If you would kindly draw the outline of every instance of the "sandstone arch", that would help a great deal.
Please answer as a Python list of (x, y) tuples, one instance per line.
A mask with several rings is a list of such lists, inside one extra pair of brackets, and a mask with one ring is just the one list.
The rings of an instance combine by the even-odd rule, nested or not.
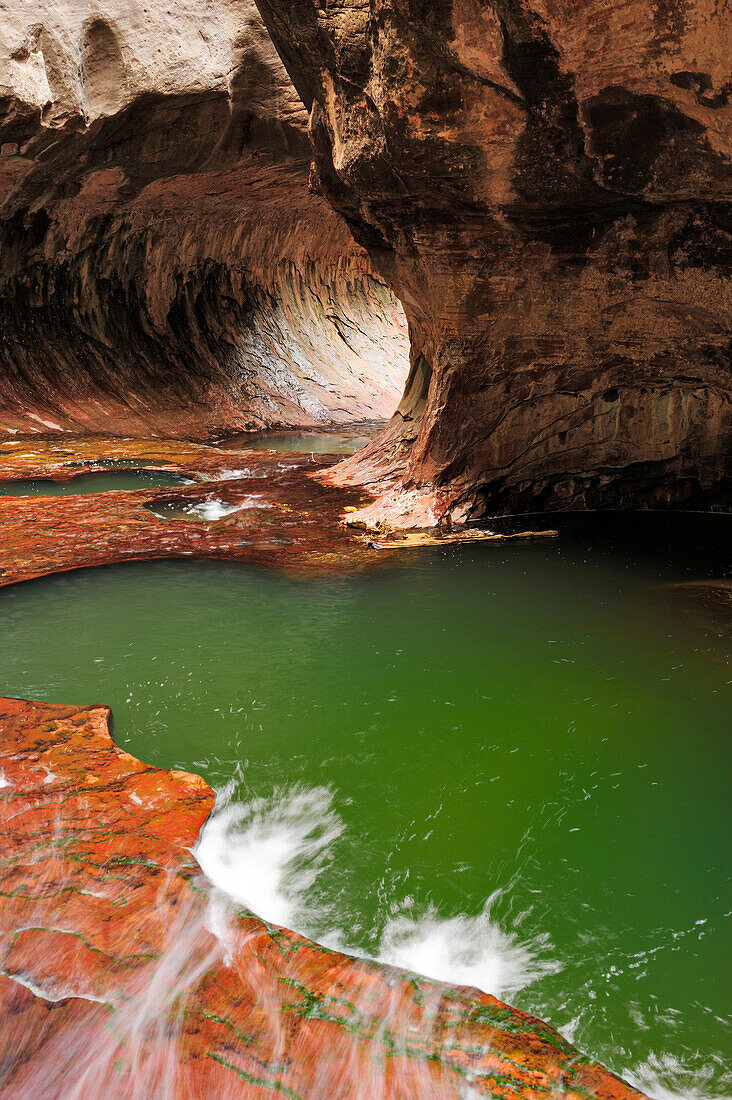
[(341, 465), (334, 478), (425, 492), (432, 515), (459, 516), (558, 508), (729, 507), (732, 500), (731, 270), (727, 66), (730, 12), (712, 0), (667, 0), (661, 25), (646, 0), (551, 3), (544, 0), (383, 0), (326, 5), (289, 0), (257, 0), (261, 14), (309, 114), (320, 191), (342, 215), (406, 308), (414, 362), (430, 365), (413, 376), (410, 403), (419, 417), (398, 415), (377, 445)]

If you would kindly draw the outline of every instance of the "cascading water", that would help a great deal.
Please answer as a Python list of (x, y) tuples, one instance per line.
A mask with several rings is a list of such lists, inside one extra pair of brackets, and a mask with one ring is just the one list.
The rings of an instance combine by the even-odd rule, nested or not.
[[(428, 1096), (443, 1100), (485, 1095), (485, 1083), (507, 1064), (499, 1042), (489, 1041), (497, 1025), (512, 1043), (510, 1025), (543, 1028), (537, 1021), (511, 1021), (511, 1011), (444, 986), (319, 949), (251, 916), (196, 871), (195, 864), (150, 838), (146, 854), (119, 856), (124, 827), (113, 845), (102, 815), (84, 822), (67, 805), (76, 795), (63, 789), (64, 776), (53, 776), (43, 793), (24, 776), (19, 783), (27, 799), (24, 823), (10, 818), (12, 842), (2, 881), (21, 881), (31, 861), (33, 902), (24, 894), (26, 924), (10, 934), (1, 927), (3, 997), (8, 1024), (0, 1042), (0, 1090), (10, 1100), (33, 1096), (35, 1100), (82, 1100), (107, 1095), (133, 1100), (191, 1100), (204, 1094), (225, 1098), (257, 1097), (262, 1089), (290, 1097), (417, 1098)], [(237, 815), (242, 828), (235, 858), (218, 844), (234, 824), (230, 806), (215, 818), (197, 846), (203, 861), (231, 882), (232, 866), (252, 876), (253, 892), (282, 913), (313, 884), (328, 845), (341, 831), (326, 791), (297, 790), (266, 808), (260, 801)], [(89, 919), (89, 910), (129, 905), (137, 890), (146, 895), (138, 911), (111, 923), (100, 947), (98, 922)], [(86, 779), (93, 787), (105, 777), (91, 771)], [(145, 800), (133, 790), (128, 797), (142, 805)], [(569, 1071), (577, 1059), (567, 1047)], [(79, 892), (91, 900), (79, 907)], [(47, 1006), (39, 1024), (38, 1005)]]
[[(233, 901), (244, 905), (266, 920), (283, 925), (346, 953), (361, 954), (363, 940), (354, 942), (343, 922), (344, 914), (325, 891), (317, 889), (319, 875), (332, 857), (332, 845), (343, 836), (345, 825), (333, 807), (333, 793), (326, 788), (305, 789), (302, 785), (275, 790), (269, 798), (258, 798), (248, 802), (232, 801), (233, 782), (219, 792), (216, 810), (204, 828), (194, 853), (209, 880)], [(453, 984), (475, 986), (500, 998), (514, 993), (539, 978), (561, 968), (545, 935), (522, 942), (515, 931), (505, 932), (491, 916), (491, 908), (503, 891), (495, 892), (477, 916), (442, 918), (431, 905), (418, 915), (413, 898), (406, 896), (399, 904), (392, 900), (391, 909), (367, 935), (375, 960)]]

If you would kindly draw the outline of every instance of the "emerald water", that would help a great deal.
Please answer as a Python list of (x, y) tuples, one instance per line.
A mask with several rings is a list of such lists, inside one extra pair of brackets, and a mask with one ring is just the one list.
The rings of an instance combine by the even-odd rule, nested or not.
[(135, 490), (153, 487), (165, 487), (191, 484), (191, 480), (175, 473), (140, 468), (132, 470), (108, 470), (79, 475), (68, 481), (54, 481), (46, 479), (27, 479), (8, 482), (0, 482), (0, 496), (67, 496), (107, 492), (117, 490)]
[(357, 953), (392, 961), (438, 978), (479, 986), (547, 1019), (582, 1048), (658, 1097), (717, 1097), (730, 1094), (728, 997), (731, 955), (725, 925), (731, 907), (727, 863), (729, 830), (730, 638), (718, 608), (674, 586), (728, 575), (729, 516), (645, 517), (564, 520), (559, 541), (468, 545), (418, 551), (400, 566), (352, 576), (297, 580), (232, 564), (185, 561), (112, 566), (48, 578), (0, 590), (2, 694), (59, 702), (112, 705), (116, 742), (150, 763), (197, 771), (219, 790), (217, 813), (203, 834), (198, 857), (215, 883), (262, 916)]

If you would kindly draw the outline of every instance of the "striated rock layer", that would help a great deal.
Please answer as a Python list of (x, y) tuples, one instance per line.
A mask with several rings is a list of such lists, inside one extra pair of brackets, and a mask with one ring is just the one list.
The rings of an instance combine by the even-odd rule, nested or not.
[(109, 711), (103, 707), (73, 707), (0, 699), (0, 815), (5, 843), (0, 875), (0, 1093), (5, 1100), (91, 1100), (124, 1098), (254, 1100), (274, 1095), (311, 1100), (334, 1097), (455, 1100), (484, 1096), (511, 1100), (563, 1095), (568, 1100), (637, 1100), (642, 1095), (581, 1054), (549, 1026), (474, 989), (457, 988), (331, 951), (232, 906), (207, 883), (190, 849), (213, 806), (213, 793), (198, 776), (149, 768), (115, 746), (108, 733)]
[[(39, 11), (37, 0), (24, 0), (0, 12), (0, 430), (53, 429), (203, 437), (228, 429), (388, 415), (397, 403), (406, 372), (407, 312), (412, 367), (399, 410), (381, 440), (334, 473), (336, 480), (379, 486), (383, 499), (370, 517), (409, 524), (502, 510), (594, 506), (730, 506), (731, 484), (730, 278), (730, 7), (719, 0), (438, 0), (347, 0), (336, 5), (297, 0), (184, 0), (173, 10), (109, 2), (103, 12), (86, 0)], [(311, 151), (322, 197), (308, 187)]]
[[(65, 437), (61, 440), (13, 440), (0, 443), (0, 587), (58, 572), (126, 561), (198, 557), (269, 566), (299, 574), (361, 570), (400, 560), (415, 547), (476, 539), (497, 541), (554, 536), (554, 531), (526, 531), (502, 535), (486, 530), (462, 529), (401, 533), (374, 541), (342, 524), (341, 515), (359, 512), (369, 503), (367, 493), (334, 487), (315, 476), (331, 464), (334, 456), (297, 453), (225, 450), (186, 442)], [(129, 489), (81, 493), (74, 492), (76, 477), (106, 471), (139, 471), (140, 465), (149, 471), (182, 474), (190, 483), (179, 487)], [(29, 481), (68, 483), (69, 495), (3, 495), (6, 486)]]
[[(410, 327), (412, 371), (400, 409), (382, 439), (333, 474), (341, 482), (375, 482), (392, 491), (372, 518), (405, 522), (510, 509), (625, 506), (729, 506), (732, 499), (732, 385), (730, 351), (732, 224), (730, 220), (732, 83), (729, 66), (732, 8), (718, 0), (377, 0), (325, 4), (304, 0), (258, 0), (258, 8), (309, 112), (319, 185), (404, 304)], [(405, 505), (397, 489), (425, 495), (422, 508)]]
[(397, 405), (407, 371), (407, 325), (400, 306), (329, 203), (309, 190), (310, 149), (306, 115), (251, 0), (184, 0), (171, 10), (112, 2), (103, 9), (85, 0), (41, 10), (35, 0), (23, 0), (0, 10), (0, 430), (78, 430), (201, 438), (227, 430), (389, 416)]

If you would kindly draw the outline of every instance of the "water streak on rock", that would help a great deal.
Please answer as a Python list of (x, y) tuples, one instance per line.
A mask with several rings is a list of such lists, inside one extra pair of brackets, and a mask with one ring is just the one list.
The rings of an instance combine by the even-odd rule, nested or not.
[(1, 700), (2, 769), (8, 783), (0, 798), (5, 849), (0, 878), (3, 902), (0, 912), (0, 1087), (7, 1100), (152, 1096), (165, 1100), (207, 1095), (254, 1098), (270, 1092), (292, 1097), (352, 1096), (405, 1098), (483, 1096), (512, 1098), (562, 1093), (569, 1100), (627, 1100), (640, 1094), (580, 1054), (551, 1027), (478, 991), (441, 984), (331, 951), (224, 902), (206, 880), (190, 850), (213, 805), (213, 793), (198, 776), (148, 767), (116, 748), (108, 733), (109, 710)]

